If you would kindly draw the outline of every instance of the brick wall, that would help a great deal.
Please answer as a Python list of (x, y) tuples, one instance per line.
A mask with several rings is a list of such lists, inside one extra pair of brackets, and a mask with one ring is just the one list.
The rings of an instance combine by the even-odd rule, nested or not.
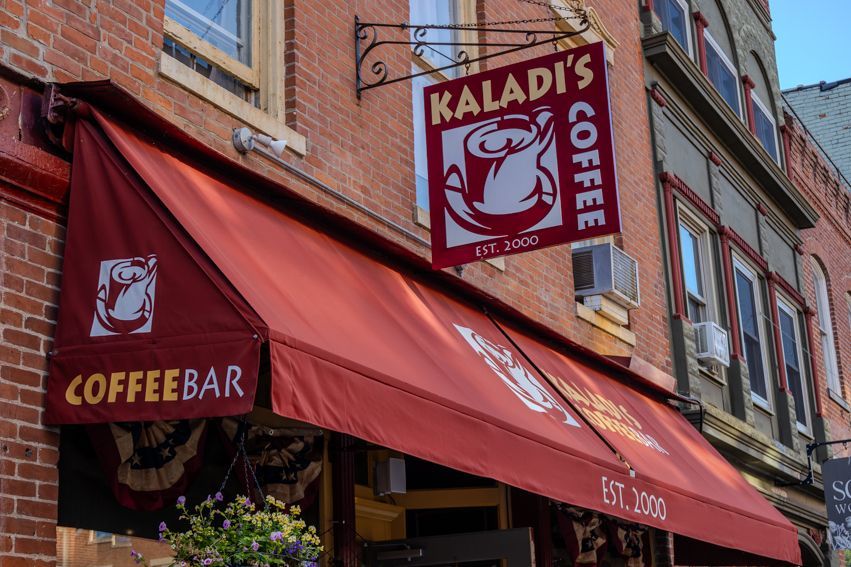
[[(820, 216), (815, 228), (803, 231), (803, 271), (806, 302), (812, 307), (817, 306), (813, 280), (812, 259), (816, 257), (821, 264), (827, 280), (834, 339), (841, 384), (846, 400), (851, 399), (851, 330), (849, 319), (847, 298), (851, 292), (851, 196), (848, 186), (841, 182), (832, 166), (828, 164), (807, 135), (802, 125), (787, 114), (786, 119), (790, 142), (790, 176), (806, 198), (813, 204)], [(850, 413), (828, 396), (822, 350), (818, 339), (817, 318), (814, 318), (814, 354), (821, 384), (820, 395), (827, 423), (828, 436), (832, 439), (851, 438)], [(851, 454), (840, 445), (834, 448), (835, 455), (840, 456)]]
[[(2, 300), (3, 368), (0, 377), (0, 442), (0, 566), (31, 565), (37, 560), (52, 561), (55, 548), (53, 523), (56, 515), (56, 432), (40, 425), (47, 352), (50, 348), (61, 259), (62, 222), (47, 220), (63, 213), (57, 202), (68, 173), (67, 163), (45, 154), (21, 127), (17, 109), (0, 122), (0, 177), (10, 183), (2, 186)], [(412, 221), (415, 198), (410, 82), (368, 90), (359, 102), (354, 91), (352, 29), (355, 10), (352, 3), (288, 0), (285, 10), (286, 124), (307, 138), (307, 156), (286, 152), (284, 159), (426, 240), (429, 233)], [(363, 224), (426, 258), (428, 248), (343, 204), (256, 154), (238, 155), (230, 143), (230, 129), (243, 125), (236, 119), (161, 76), (158, 70), (163, 24), (163, 0), (7, 0), (0, 5), (0, 71), (19, 74), (30, 83), (110, 79), (158, 113), (219, 152), (291, 188), (307, 198)], [(639, 261), (642, 307), (631, 314), (631, 330), (637, 334), (636, 354), (664, 370), (671, 370), (665, 287), (659, 238), (653, 179), (637, 7), (621, 0), (589, 0), (619, 44), (609, 72), (623, 222), (622, 247)], [(631, 346), (576, 317), (568, 246), (506, 258), (504, 273), (485, 262), (468, 267), (461, 277), (575, 340), (605, 354), (632, 354)], [(550, 17), (548, 8), (512, 0), (478, 0), (479, 19), (492, 20)], [(358, 15), (365, 20), (400, 22), (408, 19), (408, 0), (375, 0), (357, 5)], [(60, 192), (50, 200), (23, 208), (6, 197), (43, 193), (48, 183)], [(395, 70), (410, 68), (410, 55), (404, 48), (386, 51), (382, 58)], [(488, 62), (495, 66), (553, 51), (548, 46)]]
[(58, 435), (56, 430), (39, 426), (43, 409), (46, 363), (45, 352), (50, 351), (56, 312), (63, 231), (59, 225), (22, 209), (6, 201), (0, 201), (0, 259), (2, 306), (0, 310), (0, 329), (2, 333), (0, 383), (0, 511), (0, 565), (6, 567), (48, 564), (55, 554), (55, 522), (57, 514), (57, 489)]

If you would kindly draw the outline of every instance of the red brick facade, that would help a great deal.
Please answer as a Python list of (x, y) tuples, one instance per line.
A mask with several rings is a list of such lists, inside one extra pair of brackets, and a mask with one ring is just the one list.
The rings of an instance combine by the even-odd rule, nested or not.
[[(848, 373), (851, 368), (851, 279), (851, 194), (848, 185), (837, 176), (836, 169), (822, 155), (800, 122), (786, 113), (787, 134), (789, 141), (789, 169), (791, 178), (804, 195), (818, 211), (820, 218), (815, 228), (803, 232), (803, 277), (806, 303), (815, 310), (816, 302), (813, 275), (813, 259), (819, 262), (826, 277), (827, 283), (836, 356), (842, 393), (846, 401), (851, 397), (848, 381)], [(850, 412), (828, 394), (823, 354), (818, 335), (818, 318), (813, 316), (813, 348), (820, 385), (819, 393), (830, 439), (851, 439)], [(834, 449), (834, 456), (845, 456), (850, 453), (839, 444)]]
[[(241, 122), (159, 74), (160, 49), (163, 41), (163, 2), (146, 0), (8, 0), (0, 6), (0, 78), (4, 96), (0, 96), (0, 240), (2, 364), (0, 375), (0, 567), (55, 564), (56, 545), (58, 433), (41, 425), (47, 359), (57, 315), (56, 304), (62, 262), (63, 214), (70, 165), (51, 151), (38, 126), (25, 119), (44, 83), (109, 79), (203, 143), (336, 212), (356, 220), (425, 258), (430, 251), (424, 246), (308, 184), (260, 155), (239, 156), (231, 145), (231, 130)], [(307, 154), (303, 158), (288, 152), (283, 159), (426, 240), (429, 233), (411, 220), (415, 200), (410, 82), (367, 91), (359, 102), (355, 95), (352, 29), (355, 12), (351, 4), (288, 0), (284, 12), (286, 125), (307, 138)], [(636, 334), (636, 348), (576, 316), (569, 246), (506, 258), (504, 272), (484, 263), (467, 267), (462, 278), (575, 341), (604, 354), (639, 356), (666, 372), (672, 371), (666, 295), (644, 85), (638, 9), (623, 0), (589, 0), (618, 45), (609, 71), (623, 223), (622, 246), (639, 263), (642, 307), (631, 313), (630, 330)], [(851, 338), (843, 316), (849, 282), (839, 279), (851, 271), (846, 254), (845, 266), (826, 263), (832, 284), (836, 335), (843, 343), (843, 368), (851, 368)], [(476, 5), (480, 21), (551, 17), (549, 9), (512, 0), (479, 0)], [(377, 0), (360, 4), (358, 15), (365, 20), (399, 22), (407, 20), (408, 0)], [(849, 234), (841, 231), (841, 214), (833, 225), (822, 221), (814, 231), (847, 247)], [(398, 69), (410, 68), (410, 54), (401, 47), (385, 55), (385, 62)], [(488, 62), (498, 65), (552, 51), (550, 45)], [(831, 249), (830, 240), (817, 239), (819, 244), (805, 245), (808, 254)], [(849, 418), (825, 398), (824, 404), (839, 421)]]

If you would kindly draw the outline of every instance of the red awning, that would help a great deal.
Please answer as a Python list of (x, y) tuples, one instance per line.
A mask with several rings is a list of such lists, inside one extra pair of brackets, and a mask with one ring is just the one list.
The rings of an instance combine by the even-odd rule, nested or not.
[[(711, 542), (724, 547), (745, 549), (742, 536), (747, 533), (747, 551), (768, 557), (792, 558), (799, 552), (796, 529), (732, 467), (668, 401), (646, 391), (637, 390), (544, 344), (521, 332), (504, 326), (515, 345), (526, 355), (578, 412), (582, 414), (624, 459), (635, 472), (635, 481), (646, 487), (649, 496), (645, 499), (640, 488), (628, 495), (626, 503), (658, 516), (664, 498), (666, 513), (670, 518), (690, 516), (689, 524), (673, 531), (688, 537), (706, 540), (705, 534), (712, 533)], [(616, 509), (623, 504), (608, 498), (610, 509)], [(654, 506), (652, 495), (659, 497)]]
[[(62, 314), (48, 390), (48, 417), (60, 422), (149, 419), (159, 410), (166, 416), (190, 403), (163, 399), (163, 390), (184, 394), (186, 374), (178, 371), (166, 387), (163, 377), (169, 368), (200, 368), (199, 358), (159, 360), (158, 345), (205, 346), (213, 369), (239, 366), (244, 386), (258, 339), (270, 342), (273, 410), (280, 414), (351, 435), (459, 470), (492, 478), (554, 499), (770, 559), (798, 563), (797, 532), (666, 402), (643, 394), (512, 329), (507, 336), (485, 313), (413, 278), (223, 182), (96, 114), (104, 139), (92, 124), (82, 123), (75, 138), (74, 176), (87, 181), (73, 184), (66, 273), (72, 292), (62, 291)], [(155, 295), (149, 292), (153, 325), (139, 327), (139, 318), (132, 319), (132, 331), (92, 337), (89, 332), (105, 261), (152, 256), (158, 257)], [(215, 390), (199, 370), (194, 380), (209, 416), (245, 411), (254, 394), (237, 396), (220, 369)], [(128, 402), (125, 389), (116, 393), (122, 407), (107, 404), (114, 371), (160, 369), (149, 410), (142, 410), (151, 380), (143, 373), (139, 392)], [(205, 327), (245, 345), (251, 356), (234, 363), (237, 353), (210, 347)], [(68, 350), (88, 355), (120, 349), (128, 358), (103, 358), (78, 373), (82, 359), (65, 357)], [(110, 156), (110, 142), (127, 161), (115, 171), (115, 159), (94, 161), (90, 154)], [(79, 373), (79, 404), (70, 408), (66, 391)], [(88, 404), (101, 380), (90, 380), (91, 372), (104, 374), (104, 393), (96, 404)], [(137, 217), (130, 206), (139, 198), (157, 217)], [(593, 398), (606, 419), (584, 409), (582, 398)], [(223, 291), (217, 298), (193, 291), (209, 284)], [(120, 195), (107, 208), (96, 205), (105, 193)], [(103, 217), (108, 219), (108, 239), (98, 237)], [(114, 289), (105, 290), (109, 305), (116, 304)], [(105, 167), (111, 173), (98, 181), (96, 172)], [(82, 175), (79, 168), (99, 168)], [(134, 286), (122, 282), (119, 292)]]

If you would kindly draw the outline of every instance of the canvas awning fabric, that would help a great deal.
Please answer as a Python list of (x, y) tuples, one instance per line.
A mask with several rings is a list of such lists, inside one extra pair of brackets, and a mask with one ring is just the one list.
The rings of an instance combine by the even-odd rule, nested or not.
[(796, 529), (766, 501), (657, 392), (639, 391), (558, 349), (494, 319), (482, 311), (288, 215), (242, 188), (229, 185), (95, 112), (91, 121), (81, 120), (75, 132), (69, 224), (59, 326), (48, 386), (47, 419), (57, 424), (228, 415), (246, 412), (252, 407), (261, 343), (268, 343), (271, 362), (271, 401), (275, 413), (337, 431), (463, 471), (491, 478), (557, 500), (751, 555), (768, 561), (799, 562)]

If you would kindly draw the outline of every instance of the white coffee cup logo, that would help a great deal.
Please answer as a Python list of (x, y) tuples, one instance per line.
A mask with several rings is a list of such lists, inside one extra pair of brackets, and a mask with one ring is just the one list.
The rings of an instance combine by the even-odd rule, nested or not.
[(95, 305), (95, 311), (90, 336), (102, 336), (150, 332), (152, 327), (157, 271), (157, 256), (153, 254), (146, 257), (137, 257), (124, 259), (106, 260), (101, 262), (99, 280)]
[(491, 369), (514, 394), (531, 410), (536, 412), (554, 414), (559, 421), (572, 426), (579, 427), (579, 423), (569, 414), (554, 396), (550, 394), (531, 372), (526, 369), (513, 355), (511, 351), (486, 339), (471, 329), (455, 324), (456, 329), (468, 343), (482, 358)]

